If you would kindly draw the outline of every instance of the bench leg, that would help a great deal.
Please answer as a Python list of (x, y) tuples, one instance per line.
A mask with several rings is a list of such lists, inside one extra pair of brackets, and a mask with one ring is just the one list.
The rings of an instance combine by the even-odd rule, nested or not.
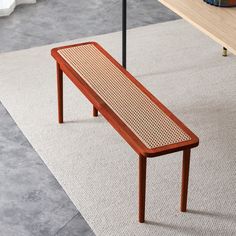
[(146, 170), (147, 158), (143, 156), (140, 155), (139, 158), (139, 222), (142, 223), (145, 221), (145, 201), (146, 183)]
[(63, 73), (60, 67), (59, 63), (57, 63), (57, 85), (58, 101), (58, 121), (59, 123), (63, 123)]
[(93, 116), (96, 117), (98, 116), (98, 111), (93, 105)]
[(227, 55), (227, 48), (223, 47), (223, 49), (222, 56), (226, 57)]
[(189, 149), (183, 151), (183, 156), (182, 173), (182, 181), (181, 198), (181, 210), (182, 212), (186, 212), (187, 208), (187, 204), (188, 186), (189, 172), (190, 160), (190, 156), (191, 150)]

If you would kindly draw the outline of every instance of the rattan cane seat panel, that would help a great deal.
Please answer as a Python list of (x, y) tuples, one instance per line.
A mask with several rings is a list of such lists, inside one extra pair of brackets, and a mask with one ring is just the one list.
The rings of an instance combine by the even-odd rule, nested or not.
[(74, 46), (58, 50), (58, 52), (67, 62), (80, 76), (99, 96), (113, 111), (130, 129), (143, 143), (147, 148), (151, 149), (191, 140), (190, 136), (185, 132), (173, 121), (145, 94), (118, 68), (98, 49), (92, 44), (85, 44), (87, 45)]

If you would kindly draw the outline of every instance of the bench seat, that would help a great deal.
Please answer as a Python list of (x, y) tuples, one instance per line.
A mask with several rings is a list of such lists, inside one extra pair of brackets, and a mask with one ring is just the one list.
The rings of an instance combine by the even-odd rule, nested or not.
[[(184, 156), (190, 156), (190, 149), (197, 146), (199, 141), (196, 135), (192, 132), (178, 119), (157, 99), (139, 82), (99, 45), (93, 42), (79, 44), (61, 47), (52, 49), (52, 55), (55, 59), (57, 63), (58, 97), (59, 123), (63, 122), (62, 73), (64, 72), (68, 77), (82, 92), (94, 106), (94, 116), (96, 116), (98, 110), (107, 120), (138, 154), (140, 158), (140, 172), (142, 172), (141, 181), (146, 178), (146, 157), (154, 157), (182, 150), (186, 150)], [(140, 223), (145, 217), (141, 215)], [(141, 185), (146, 183), (139, 183)], [(188, 157), (183, 160), (189, 159)]]
[(122, 67), (96, 43), (86, 43), (67, 47), (59, 48), (53, 51), (53, 55), (57, 56), (57, 60), (61, 65), (60, 61), (69, 68), (79, 82), (83, 83), (89, 92), (85, 92), (85, 96), (90, 94), (95, 106), (104, 117), (108, 116), (109, 121), (126, 140), (134, 149), (139, 154), (149, 157), (160, 155), (164, 153), (176, 151), (180, 149), (193, 147), (197, 145), (198, 141), (197, 137), (149, 92), (130, 74)]

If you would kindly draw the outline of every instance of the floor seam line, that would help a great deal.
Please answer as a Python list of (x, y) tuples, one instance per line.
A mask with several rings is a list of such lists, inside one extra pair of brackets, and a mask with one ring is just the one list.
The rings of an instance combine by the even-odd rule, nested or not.
[(54, 235), (55, 236), (64, 228), (79, 214), (80, 213), (76, 213), (73, 217), (62, 226)]

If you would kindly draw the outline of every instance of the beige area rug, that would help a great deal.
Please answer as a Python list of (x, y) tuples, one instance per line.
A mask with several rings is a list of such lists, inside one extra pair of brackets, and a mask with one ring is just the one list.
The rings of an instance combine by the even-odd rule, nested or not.
[[(138, 28), (129, 31), (128, 56), (128, 68), (142, 83), (198, 135), (200, 139), (200, 146), (193, 150), (191, 163), (188, 213), (180, 213), (179, 208), (181, 161), (182, 152), (148, 160), (148, 176), (146, 218), (147, 222), (143, 224), (137, 223), (137, 156), (134, 152), (102, 117), (92, 118), (92, 106), (69, 81), (65, 78), (65, 124), (57, 125), (55, 63), (50, 55), (50, 49), (57, 45), (52, 45), (0, 55), (0, 98), (2, 102), (35, 149), (55, 176), (96, 234), (100, 236), (109, 236), (192, 235), (236, 235), (236, 85), (236, 58), (231, 54), (226, 58), (221, 57), (221, 47), (185, 22), (177, 21)], [(120, 32), (58, 44), (61, 45), (91, 40), (97, 41), (119, 60), (121, 52)]]

